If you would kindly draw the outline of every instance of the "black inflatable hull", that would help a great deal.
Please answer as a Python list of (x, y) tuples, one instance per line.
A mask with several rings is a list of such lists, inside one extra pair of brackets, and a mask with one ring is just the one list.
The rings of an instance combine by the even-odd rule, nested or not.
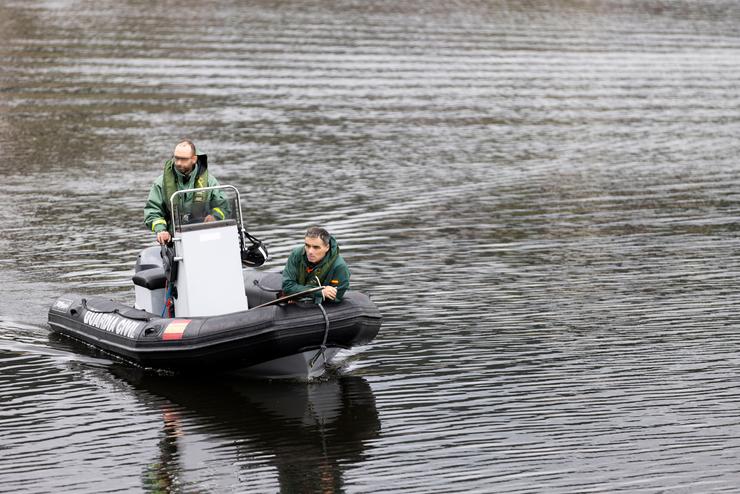
[(208, 317), (164, 318), (104, 298), (67, 295), (59, 297), (50, 309), (48, 319), (51, 330), (70, 336), (146, 368), (180, 371), (229, 370), (244, 369), (293, 355), (314, 351), (319, 352), (323, 343), (326, 349), (345, 349), (369, 343), (378, 333), (382, 318), (374, 304), (362, 293), (349, 291), (341, 303), (326, 302), (324, 306), (329, 322), (328, 331), (325, 317), (319, 306), (311, 304), (292, 304), (274, 305), (236, 313)]

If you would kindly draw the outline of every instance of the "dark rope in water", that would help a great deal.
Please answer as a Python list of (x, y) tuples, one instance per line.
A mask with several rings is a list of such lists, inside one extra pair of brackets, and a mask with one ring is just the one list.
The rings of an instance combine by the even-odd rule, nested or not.
[(329, 320), (328, 315), (322, 303), (319, 303), (318, 306), (322, 312), (325, 322), (325, 329), (322, 343), (319, 350), (313, 358), (309, 361), (310, 367), (313, 367), (318, 359), (319, 355), (323, 357), (325, 367), (327, 364), (327, 360), (325, 354), (330, 324)]

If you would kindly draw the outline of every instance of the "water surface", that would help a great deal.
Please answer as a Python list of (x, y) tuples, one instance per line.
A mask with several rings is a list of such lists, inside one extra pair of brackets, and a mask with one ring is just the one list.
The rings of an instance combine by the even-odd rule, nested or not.
[[(740, 376), (736, 239), (740, 182), (740, 67), (739, 6), (730, 1), (382, 1), (188, 2), (182, 7), (144, 2), (4, 2), (0, 7), (0, 145), (5, 166), (0, 206), (0, 422), (3, 489), (14, 492), (734, 492), (738, 483)], [(130, 279), (136, 254), (154, 241), (142, 224), (147, 189), (181, 136), (189, 136), (208, 154), (214, 176), (242, 190), (249, 231), (266, 241), (273, 259), (264, 268), (278, 271), (308, 224), (322, 223), (336, 235), (352, 271), (353, 286), (371, 295), (385, 322), (375, 343), (348, 353), (326, 378), (310, 383), (266, 383), (207, 377), (192, 381), (143, 372), (48, 332), (46, 310), (61, 292), (80, 292), (132, 300)]]

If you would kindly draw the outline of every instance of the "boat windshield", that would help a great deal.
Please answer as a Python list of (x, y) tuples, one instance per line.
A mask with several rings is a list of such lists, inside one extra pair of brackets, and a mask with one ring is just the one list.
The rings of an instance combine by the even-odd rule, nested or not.
[(239, 193), (235, 187), (227, 185), (179, 191), (172, 195), (171, 202), (172, 219), (175, 231), (182, 231), (183, 227), (191, 225), (213, 223), (216, 227), (218, 222), (226, 220), (235, 220), (238, 224), (242, 224), (241, 217)]

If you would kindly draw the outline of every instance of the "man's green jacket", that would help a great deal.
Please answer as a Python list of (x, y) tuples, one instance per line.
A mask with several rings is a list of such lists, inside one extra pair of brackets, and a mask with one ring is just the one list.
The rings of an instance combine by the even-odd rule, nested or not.
[[(165, 162), (163, 172), (154, 182), (151, 187), (144, 210), (146, 227), (156, 233), (167, 230), (173, 235), (173, 226), (171, 225), (170, 198), (165, 198), (165, 190), (169, 188), (180, 190), (188, 190), (193, 188), (218, 186), (219, 182), (207, 171), (207, 158), (205, 154), (199, 155), (197, 163), (188, 177), (180, 173), (175, 167), (172, 159)], [(221, 189), (213, 191), (207, 191), (198, 198), (195, 193), (184, 194), (183, 213), (190, 213), (200, 201), (203, 209), (202, 215), (212, 214), (218, 221), (227, 218), (230, 214), (227, 201)]]
[[(335, 301), (339, 302), (350, 285), (350, 273), (349, 268), (340, 254), (338, 245), (335, 238), (331, 236), (329, 250), (321, 261), (315, 265), (310, 263), (307, 259), (304, 246), (295, 248), (291, 253), (282, 274), (282, 290), (285, 295), (297, 293), (319, 286), (333, 286), (337, 288), (337, 296)], [(319, 292), (313, 295), (316, 302), (320, 302), (323, 296)], [(318, 276), (319, 281), (315, 280)]]

